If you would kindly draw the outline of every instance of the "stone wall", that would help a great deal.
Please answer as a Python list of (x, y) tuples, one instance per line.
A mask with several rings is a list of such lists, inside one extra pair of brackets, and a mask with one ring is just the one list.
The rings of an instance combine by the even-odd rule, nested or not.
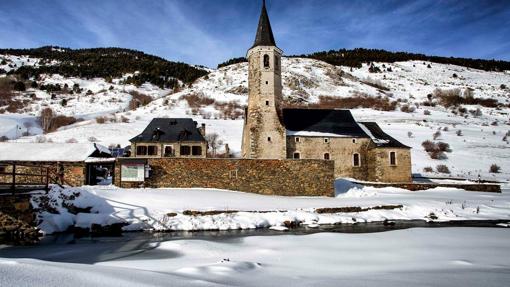
[[(64, 170), (64, 176), (65, 184), (73, 186), (81, 186), (85, 184), (86, 170), (86, 164), (83, 162), (63, 162)], [(41, 167), (50, 167), (50, 183), (55, 183), (55, 179), (57, 178), (58, 164), (57, 162), (17, 162), (16, 173), (33, 174), (41, 174)], [(40, 183), (44, 185), (46, 179), (37, 176), (16, 175), (16, 182), (20, 184), (27, 183)], [(12, 183), (12, 175), (0, 175), (0, 182), (5, 183)], [(12, 172), (12, 164), (5, 164), (4, 171), (9, 173)], [(45, 176), (45, 171), (43, 171), (43, 175)]]
[[(379, 182), (402, 183), (407, 183), (412, 182), (412, 177), (411, 156), (410, 149), (406, 148), (390, 148), (376, 147), (378, 148), (371, 149), (369, 153), (370, 164), (368, 170), (368, 178), (365, 180)], [(390, 165), (390, 152), (396, 152), (396, 165)]]
[[(147, 187), (162, 188), (192, 188), (196, 187), (225, 189), (271, 195), (294, 196), (334, 196), (334, 166), (332, 161), (316, 160), (264, 160), (242, 159), (179, 159), (146, 159), (152, 170), (152, 174), (143, 184)], [(128, 187), (136, 187), (142, 183), (121, 183), (118, 172), (115, 177), (117, 186)], [(116, 172), (119, 171), (123, 160), (119, 159), (116, 166)]]

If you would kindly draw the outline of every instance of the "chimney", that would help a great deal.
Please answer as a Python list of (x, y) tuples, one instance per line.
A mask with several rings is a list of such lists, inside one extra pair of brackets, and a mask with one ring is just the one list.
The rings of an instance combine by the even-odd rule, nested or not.
[(228, 144), (226, 142), (225, 147), (225, 156), (226, 158), (230, 158), (230, 149)]
[(201, 135), (205, 137), (206, 135), (206, 124), (202, 123), (201, 126), (200, 128), (199, 126), (199, 131), (201, 134)]

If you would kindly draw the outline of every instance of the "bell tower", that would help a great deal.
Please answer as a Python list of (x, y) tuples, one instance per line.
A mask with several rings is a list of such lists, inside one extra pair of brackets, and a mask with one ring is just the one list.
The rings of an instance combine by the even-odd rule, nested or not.
[(280, 120), (282, 99), (281, 61), (282, 51), (276, 45), (264, 0), (257, 30), (255, 41), (252, 47), (248, 50), (247, 55), (249, 66), (249, 77), (248, 81), (249, 89), (248, 106), (245, 113), (245, 119), (243, 131), (242, 150), (242, 158), (265, 159), (286, 159), (286, 131)]

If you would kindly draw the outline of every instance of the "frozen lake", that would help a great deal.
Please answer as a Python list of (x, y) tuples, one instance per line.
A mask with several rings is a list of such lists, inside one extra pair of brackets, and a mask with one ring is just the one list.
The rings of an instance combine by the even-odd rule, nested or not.
[[(385, 232), (357, 233), (350, 226), (352, 233), (348, 230), (310, 234), (305, 231), (294, 233), (279, 233), (274, 231), (252, 232), (164, 233), (160, 234), (140, 233), (127, 233), (122, 237), (73, 240), (65, 237), (47, 237), (41, 245), (30, 247), (4, 247), (0, 249), (0, 278), (3, 286), (232, 286), (465, 286), (503, 286), (510, 281), (510, 229), (479, 227), (413, 228)], [(390, 228), (380, 226), (368, 231), (380, 231)]]

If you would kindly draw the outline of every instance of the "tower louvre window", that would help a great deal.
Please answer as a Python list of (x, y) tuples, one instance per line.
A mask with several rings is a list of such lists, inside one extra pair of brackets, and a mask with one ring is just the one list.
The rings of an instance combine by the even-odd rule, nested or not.
[(270, 68), (270, 59), (269, 55), (265, 54), (263, 57), (263, 60), (264, 68)]

